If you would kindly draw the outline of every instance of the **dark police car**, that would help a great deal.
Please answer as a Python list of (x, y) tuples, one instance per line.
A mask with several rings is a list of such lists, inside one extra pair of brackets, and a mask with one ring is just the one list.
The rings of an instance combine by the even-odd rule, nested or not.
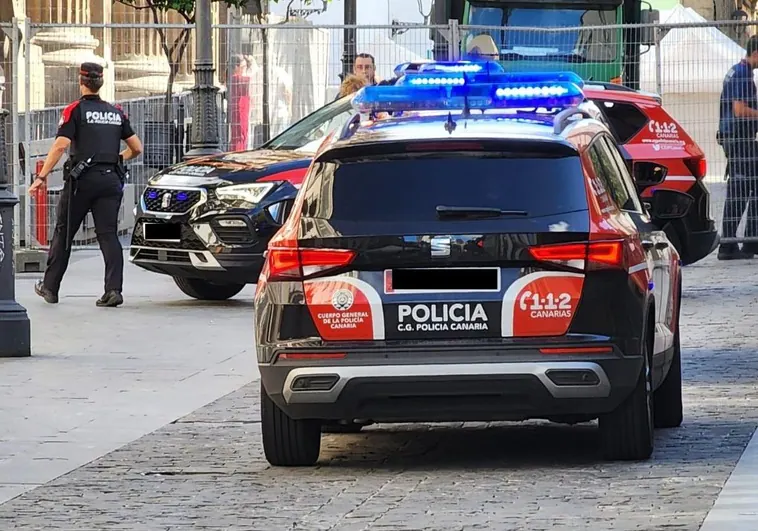
[(354, 113), (348, 96), (313, 113), (291, 127), (257, 150), (224, 154), (190, 161), (170, 167), (153, 177), (142, 194), (136, 210), (129, 257), (131, 262), (147, 270), (172, 276), (180, 289), (189, 296), (204, 300), (222, 300), (236, 295), (246, 284), (256, 282), (263, 263), (263, 253), (271, 236), (280, 228), (289, 211), (300, 183), (318, 146), (330, 132), (340, 128)]
[[(607, 459), (646, 459), (653, 453), (653, 427), (677, 427), (682, 421), (679, 321), (682, 276), (678, 254), (641, 203), (615, 140), (581, 92), (582, 81), (572, 74), (505, 74), (490, 63), (435, 64), (403, 77), (395, 87), (366, 87), (353, 100), (360, 114), (324, 144), (307, 173), (287, 221), (271, 241), (255, 297), (256, 348), (261, 379), (262, 435), (265, 454), (271, 465), (308, 466), (318, 461), (322, 429), (337, 422), (357, 426), (374, 422), (487, 421), (543, 418), (567, 424), (598, 419), (603, 452)], [(663, 190), (652, 195), (649, 209), (659, 218), (669, 220), (686, 215), (692, 197), (679, 191)]]

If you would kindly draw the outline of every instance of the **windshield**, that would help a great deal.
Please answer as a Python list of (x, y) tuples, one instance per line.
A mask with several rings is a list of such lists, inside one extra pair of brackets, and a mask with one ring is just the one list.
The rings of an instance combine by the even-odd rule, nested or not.
[[(577, 29), (583, 26), (602, 26), (616, 24), (616, 8), (601, 10), (576, 8), (572, 9), (562, 9), (519, 7), (484, 7), (475, 5), (470, 7), (469, 25), (478, 26), (507, 26), (508, 29), (489, 31), (500, 51), (502, 60), (516, 60), (524, 58), (546, 57), (552, 59), (563, 58), (585, 62), (610, 62), (616, 60), (619, 40), (616, 29), (600, 28), (585, 30)], [(516, 28), (578, 28), (572, 31), (544, 31)], [(468, 37), (473, 39), (475, 31)]]
[(310, 114), (275, 137), (267, 144), (261, 147), (266, 149), (297, 150), (307, 152), (315, 152), (325, 137), (330, 133), (342, 127), (354, 113), (351, 103), (352, 99), (349, 95), (327, 105)]

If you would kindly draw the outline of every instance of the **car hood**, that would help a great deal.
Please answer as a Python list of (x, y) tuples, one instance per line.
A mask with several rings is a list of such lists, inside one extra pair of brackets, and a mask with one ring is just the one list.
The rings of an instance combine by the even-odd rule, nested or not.
[(286, 180), (299, 187), (312, 159), (313, 153), (291, 150), (259, 150), (227, 153), (195, 159), (172, 166), (161, 171), (151, 178), (149, 184), (153, 186), (185, 186), (213, 188), (221, 185), (238, 184), (246, 184), (261, 181)]

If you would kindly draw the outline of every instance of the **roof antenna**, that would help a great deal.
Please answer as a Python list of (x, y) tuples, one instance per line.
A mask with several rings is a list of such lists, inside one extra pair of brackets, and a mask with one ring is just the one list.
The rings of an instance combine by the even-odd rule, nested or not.
[(452, 134), (455, 129), (456, 129), (457, 125), (453, 120), (451, 111), (449, 112), (447, 121), (444, 126), (445, 130), (450, 134)]

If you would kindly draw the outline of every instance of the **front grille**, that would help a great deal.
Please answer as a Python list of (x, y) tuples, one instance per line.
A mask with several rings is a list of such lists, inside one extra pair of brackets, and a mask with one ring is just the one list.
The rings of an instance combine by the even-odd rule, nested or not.
[(135, 260), (147, 260), (181, 264), (191, 264), (191, 260), (188, 252), (175, 250), (145, 249), (137, 249), (133, 256)]
[(136, 225), (132, 237), (131, 246), (150, 247), (160, 249), (176, 249), (202, 251), (206, 250), (206, 246), (197, 236), (189, 225), (181, 223), (181, 243), (148, 241), (144, 239), (142, 222), (146, 221), (150, 223), (172, 223), (169, 221), (158, 219), (142, 219)]
[(223, 242), (227, 244), (248, 244), (253, 242), (253, 236), (248, 225), (240, 226), (222, 226), (220, 223), (221, 220), (213, 220), (211, 225), (217, 237)]
[(186, 212), (200, 201), (202, 197), (201, 191), (194, 189), (179, 190), (177, 189), (166, 189), (155, 187), (147, 187), (143, 193), (143, 199), (146, 211), (166, 213), (175, 213), (180, 214)]

